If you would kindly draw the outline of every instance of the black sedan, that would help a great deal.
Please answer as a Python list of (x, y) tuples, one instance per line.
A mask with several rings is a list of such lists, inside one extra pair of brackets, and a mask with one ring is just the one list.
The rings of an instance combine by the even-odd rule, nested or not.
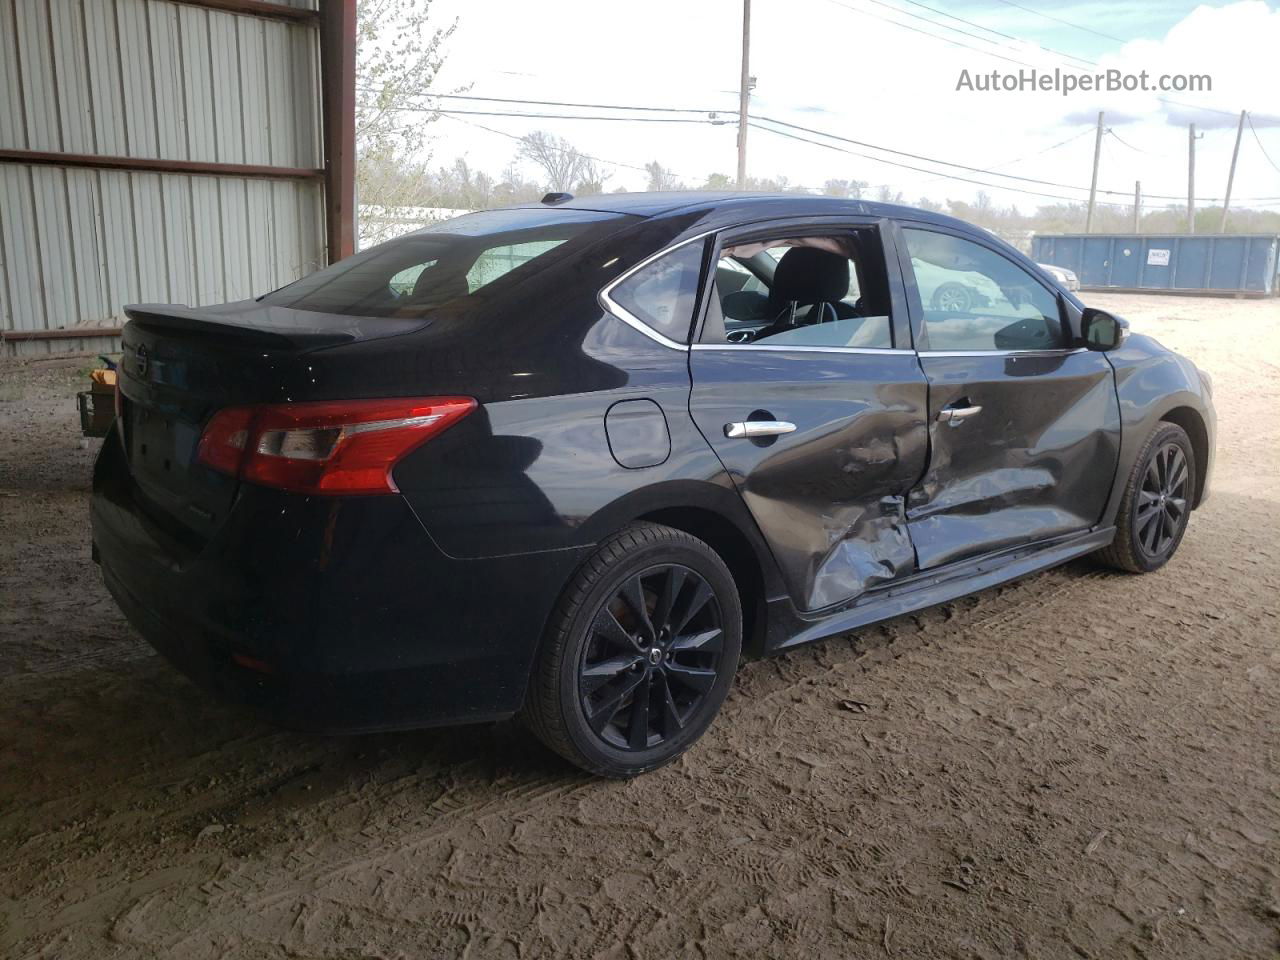
[[(743, 654), (770, 654), (941, 602), (1090, 553), (1121, 570), (1149, 572), (1168, 562), (1207, 491), (1216, 432), (1209, 379), (1190, 362), (1079, 300), (1015, 249), (963, 222), (911, 208), (815, 197), (680, 193), (546, 198), (541, 204), (472, 214), (385, 243), (253, 301), (199, 309), (158, 305), (129, 307), (115, 426), (96, 463), (92, 512), (94, 548), (108, 587), (138, 631), (196, 681), (308, 730), (350, 731), (523, 717), (546, 744), (586, 770), (621, 777), (655, 768), (686, 750), (713, 722)], [(976, 290), (961, 303), (938, 290)]]

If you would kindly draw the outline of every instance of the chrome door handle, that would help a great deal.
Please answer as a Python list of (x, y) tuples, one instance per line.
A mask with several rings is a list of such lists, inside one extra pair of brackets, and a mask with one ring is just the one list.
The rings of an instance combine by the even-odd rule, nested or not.
[(953, 423), (961, 421), (979, 414), (983, 408), (979, 405), (972, 405), (972, 406), (953, 408), (944, 408), (938, 413), (937, 420), (944, 423)]
[(780, 435), (794, 432), (797, 428), (794, 423), (783, 421), (754, 420), (750, 421), (728, 423), (724, 425), (724, 433), (727, 438), (754, 438)]

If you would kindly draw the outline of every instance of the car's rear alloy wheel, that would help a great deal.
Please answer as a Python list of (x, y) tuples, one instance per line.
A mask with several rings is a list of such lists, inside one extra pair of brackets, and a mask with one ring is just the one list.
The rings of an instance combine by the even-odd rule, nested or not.
[(1130, 572), (1150, 572), (1164, 565), (1176, 550), (1186, 530), (1195, 488), (1195, 465), (1193, 448), (1185, 431), (1173, 423), (1161, 423), (1148, 439), (1131, 472), (1116, 523), (1117, 532), (1114, 542), (1098, 554), (1105, 563)]
[(533, 731), (551, 747), (586, 770), (612, 776), (630, 776), (665, 764), (689, 747), (713, 720), (730, 686), (741, 649), (741, 609), (736, 587), (721, 558), (705, 543), (681, 531), (654, 524), (634, 524), (601, 546), (581, 569), (562, 597), (531, 681), (525, 716)]
[(724, 646), (722, 617), (711, 586), (696, 572), (683, 564), (658, 564), (626, 579), (599, 611), (590, 627), (590, 638), (583, 651), (578, 680), (580, 702), (589, 727), (608, 744), (631, 751), (644, 751), (678, 735), (692, 716), (696, 715), (717, 679)]

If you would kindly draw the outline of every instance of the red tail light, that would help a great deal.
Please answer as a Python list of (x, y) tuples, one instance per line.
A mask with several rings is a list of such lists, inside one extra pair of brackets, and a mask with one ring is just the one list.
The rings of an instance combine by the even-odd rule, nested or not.
[(478, 406), (470, 397), (433, 397), (427, 398), (330, 401), (229, 408), (219, 411), (206, 426), (198, 447), (197, 460), (211, 468), (265, 486), (309, 494), (369, 494), (398, 492), (390, 474), (396, 463), (417, 446), (448, 428)]

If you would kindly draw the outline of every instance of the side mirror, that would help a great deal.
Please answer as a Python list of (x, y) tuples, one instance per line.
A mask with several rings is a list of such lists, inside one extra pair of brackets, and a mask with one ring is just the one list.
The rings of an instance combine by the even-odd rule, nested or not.
[(1096, 308), (1086, 308), (1082, 315), (1081, 324), (1083, 344), (1087, 349), (1097, 351), (1108, 351), (1116, 349), (1123, 344), (1129, 333), (1129, 323), (1125, 319)]

